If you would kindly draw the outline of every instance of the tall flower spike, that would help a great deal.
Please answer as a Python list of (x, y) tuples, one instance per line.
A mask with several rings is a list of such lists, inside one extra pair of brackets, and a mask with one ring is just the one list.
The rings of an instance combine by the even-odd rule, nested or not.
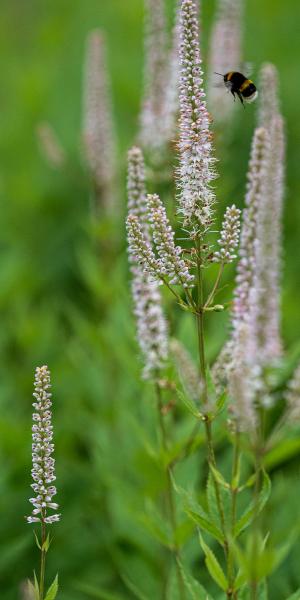
[(179, 199), (179, 212), (183, 214), (184, 226), (190, 230), (192, 236), (200, 231), (204, 232), (211, 224), (213, 213), (213, 205), (215, 201), (215, 195), (210, 186), (211, 182), (216, 176), (214, 169), (215, 160), (212, 155), (211, 135), (209, 131), (210, 118), (206, 108), (205, 95), (202, 85), (203, 83), (198, 33), (197, 12), (194, 0), (182, 0), (181, 10), (180, 31), (181, 36), (180, 53), (181, 74), (180, 79), (180, 94), (179, 149), (180, 157), (178, 173), (178, 185), (180, 190)]
[(167, 47), (166, 26), (163, 0), (145, 0), (146, 15), (145, 28), (145, 58), (144, 81), (144, 95), (140, 119), (140, 128), (139, 139), (141, 146), (152, 154), (160, 151), (164, 141), (164, 120), (163, 116), (166, 79), (166, 59)]
[(172, 339), (170, 346), (171, 352), (173, 356), (177, 371), (183, 387), (189, 398), (193, 399), (195, 402), (199, 402), (202, 392), (203, 392), (199, 372), (194, 363), (190, 355), (182, 343), (176, 339)]
[(95, 210), (96, 214), (104, 210), (109, 213), (113, 210), (115, 203), (114, 179), (115, 175), (115, 141), (109, 84), (106, 63), (106, 50), (102, 32), (94, 29), (88, 36), (86, 44), (86, 57), (84, 73), (83, 102), (83, 138), (85, 157), (93, 182), (95, 190)]
[(34, 386), (35, 388), (33, 395), (35, 399), (33, 406), (36, 411), (33, 415), (32, 438), (32, 472), (33, 483), (31, 486), (37, 496), (29, 499), (33, 506), (32, 516), (27, 517), (27, 523), (40, 522), (50, 524), (60, 520), (60, 514), (48, 514), (49, 509), (56, 511), (59, 505), (51, 500), (57, 493), (56, 487), (52, 484), (56, 480), (55, 473), (55, 461), (52, 455), (54, 450), (51, 405), (52, 407), (50, 388), (50, 373), (47, 366), (43, 366), (36, 369)]
[(268, 167), (269, 149), (269, 141), (267, 131), (262, 128), (257, 128), (254, 133), (247, 177), (247, 189), (245, 201), (246, 206), (243, 212), (243, 217), (240, 242), (239, 255), (239, 260), (237, 266), (236, 287), (234, 292), (233, 311), (232, 317), (233, 335), (240, 322), (245, 320), (248, 317), (250, 308), (249, 297), (250, 291), (254, 284), (254, 280), (256, 265), (255, 246), (255, 242), (257, 230), (258, 207), (264, 200)]
[(178, 90), (180, 77), (180, 60), (179, 56), (180, 40), (180, 8), (181, 0), (177, 0), (176, 7), (175, 21), (173, 29), (172, 44), (168, 57), (166, 72), (165, 92), (162, 112), (163, 118), (164, 139), (166, 144), (169, 144), (176, 139), (177, 133), (177, 127), (179, 108)]
[(233, 70), (240, 70), (242, 61), (241, 41), (242, 39), (242, 22), (243, 6), (244, 0), (218, 0), (217, 13), (211, 34), (209, 52), (209, 68), (208, 105), (215, 122), (224, 122), (229, 119), (235, 106), (232, 100), (232, 96), (225, 91), (223, 83), (215, 73), (225, 74)]
[(230, 207), (227, 207), (224, 217), (219, 241), (220, 250), (214, 253), (213, 261), (220, 263), (230, 263), (237, 257), (236, 252), (239, 243), (240, 221), (240, 216), (241, 212), (234, 204)]
[(276, 67), (270, 63), (266, 63), (261, 66), (259, 81), (260, 99), (258, 106), (258, 121), (259, 125), (267, 128), (271, 127), (272, 119), (279, 114), (278, 83), (278, 73)]
[(185, 287), (190, 287), (194, 281), (194, 276), (190, 274), (187, 266), (185, 262), (181, 257), (182, 249), (180, 246), (175, 246), (174, 239), (175, 234), (167, 217), (165, 208), (157, 194), (147, 195), (147, 202), (150, 222), (152, 227), (154, 244), (158, 255), (158, 261), (161, 275), (166, 276), (170, 279), (169, 284), (181, 284)]
[(259, 207), (257, 221), (256, 260), (257, 266), (255, 276), (255, 284), (252, 291), (252, 314), (253, 328), (257, 341), (262, 364), (269, 364), (277, 360), (282, 355), (282, 344), (280, 332), (280, 290), (281, 268), (281, 228), (284, 191), (285, 143), (284, 123), (279, 111), (277, 70), (272, 64), (262, 66), (260, 81), (261, 97), (259, 107), (259, 120), (267, 130), (270, 142), (269, 149), (268, 170), (263, 201)]
[[(162, 308), (158, 282), (153, 280), (150, 274), (142, 268), (139, 251), (136, 247), (132, 248), (132, 238), (129, 233), (129, 259), (131, 264), (132, 282), (132, 293), (134, 304), (134, 313), (137, 324), (137, 337), (144, 363), (143, 376), (147, 380), (156, 377), (159, 370), (163, 365), (168, 355), (168, 344), (167, 325)], [(147, 222), (145, 172), (142, 151), (135, 147), (128, 152), (128, 179), (127, 183), (129, 216), (128, 221), (135, 220), (140, 228), (141, 237), (149, 250), (151, 252), (149, 226)]]
[(247, 322), (240, 322), (236, 332), (235, 342), (233, 350), (231, 367), (228, 371), (228, 389), (231, 402), (230, 407), (234, 417), (238, 431), (249, 431), (250, 432), (254, 430), (256, 422), (255, 403), (257, 384), (256, 364), (252, 362), (252, 356), (251, 345), (252, 345), (250, 328)]

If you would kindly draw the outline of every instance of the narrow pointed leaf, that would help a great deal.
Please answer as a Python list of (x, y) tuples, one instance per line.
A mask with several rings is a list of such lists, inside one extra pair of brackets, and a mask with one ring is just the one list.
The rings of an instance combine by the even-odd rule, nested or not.
[(54, 580), (48, 589), (46, 596), (45, 595), (45, 600), (55, 600), (58, 590), (58, 576), (57, 574)]
[(187, 492), (182, 488), (176, 485), (176, 490), (180, 495), (183, 501), (183, 508), (186, 513), (200, 528), (208, 533), (214, 537), (223, 546), (224, 539), (223, 535), (219, 527), (215, 524), (210, 516), (199, 503), (191, 492)]
[(226, 591), (228, 588), (228, 582), (223, 570), (214, 554), (207, 544), (204, 541), (200, 533), (199, 535), (200, 543), (205, 555), (205, 562), (208, 570), (211, 576), (223, 591)]
[(189, 592), (189, 598), (192, 600), (212, 600), (203, 586), (184, 568), (183, 564), (179, 561), (179, 565), (182, 575), (183, 580), (187, 591)]
[[(253, 520), (256, 510), (253, 500), (249, 506), (241, 517), (236, 524), (234, 532), (235, 537), (238, 537), (243, 530), (248, 527)], [(258, 515), (262, 511), (270, 495), (271, 489), (271, 483), (269, 478), (266, 472), (264, 472), (263, 477), (263, 484), (262, 489), (260, 493), (257, 510)]]

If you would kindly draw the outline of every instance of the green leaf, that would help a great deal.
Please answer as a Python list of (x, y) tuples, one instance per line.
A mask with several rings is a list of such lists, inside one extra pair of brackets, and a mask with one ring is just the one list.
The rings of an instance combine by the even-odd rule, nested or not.
[(212, 473), (214, 478), (220, 485), (226, 489), (230, 489), (230, 486), (226, 481), (221, 473), (212, 465), (210, 465), (210, 469)]
[(138, 599), (139, 600), (148, 600), (148, 599), (141, 590), (136, 587), (136, 586), (126, 575), (122, 574), (122, 578), (127, 587), (134, 595), (134, 597)]
[(207, 544), (204, 541), (200, 533), (199, 532), (200, 543), (205, 555), (205, 562), (208, 570), (211, 576), (223, 591), (226, 591), (228, 588), (228, 582), (223, 570), (214, 554)]
[(199, 503), (191, 492), (188, 492), (175, 484), (175, 489), (179, 494), (183, 501), (183, 506), (184, 510), (189, 517), (202, 529), (214, 537), (222, 546), (224, 542), (224, 538), (222, 533), (218, 526), (214, 524), (213, 520), (210, 516)]
[(180, 399), (191, 414), (198, 419), (202, 419), (203, 417), (202, 413), (199, 410), (199, 408), (196, 403), (186, 396), (184, 393), (177, 389), (177, 393), (179, 398)]
[(57, 574), (54, 580), (48, 589), (44, 600), (55, 600), (58, 590), (58, 576)]
[(47, 537), (43, 544), (42, 545), (41, 551), (42, 550), (44, 550), (46, 553), (48, 550), (51, 542), (50, 541), (50, 534), (48, 533)]
[(165, 546), (169, 548), (172, 546), (173, 541), (169, 525), (167, 521), (161, 515), (155, 506), (154, 503), (148, 500), (145, 507), (145, 512), (139, 515), (139, 520), (145, 527), (152, 536), (154, 538), (158, 541)]
[(300, 600), (300, 587), (299, 589), (286, 599), (287, 600)]
[(252, 501), (249, 506), (241, 517), (236, 524), (234, 531), (235, 537), (238, 537), (243, 530), (248, 527), (253, 520), (256, 510), (258, 515), (263, 509), (270, 495), (271, 489), (271, 483), (269, 477), (265, 471), (263, 474), (263, 484), (262, 489), (259, 496), (258, 505), (256, 509), (254, 502)]
[(217, 411), (216, 415), (218, 415), (222, 412), (225, 407), (227, 398), (227, 394), (225, 390), (224, 392), (221, 393), (216, 402)]
[(264, 466), (268, 469), (275, 467), (289, 459), (295, 455), (299, 453), (300, 447), (300, 441), (299, 437), (295, 439), (286, 439), (279, 443), (265, 456), (264, 461)]
[(186, 589), (190, 593), (189, 598), (192, 600), (211, 600), (211, 598), (208, 594), (204, 587), (189, 573), (187, 571), (184, 567), (182, 563), (178, 561), (179, 566)]
[(41, 546), (37, 535), (35, 531), (33, 531), (33, 532), (35, 539), (37, 547), (41, 550)]

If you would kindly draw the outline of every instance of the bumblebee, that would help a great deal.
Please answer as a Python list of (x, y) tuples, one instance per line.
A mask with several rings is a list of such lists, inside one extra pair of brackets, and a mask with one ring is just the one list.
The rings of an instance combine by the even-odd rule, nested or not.
[(258, 94), (255, 84), (249, 79), (245, 77), (242, 73), (233, 71), (227, 73), (224, 75), (217, 73), (215, 73), (223, 77), (226, 88), (230, 91), (233, 96), (235, 101), (235, 96), (236, 94), (244, 106), (244, 101), (249, 103), (253, 102), (256, 98)]

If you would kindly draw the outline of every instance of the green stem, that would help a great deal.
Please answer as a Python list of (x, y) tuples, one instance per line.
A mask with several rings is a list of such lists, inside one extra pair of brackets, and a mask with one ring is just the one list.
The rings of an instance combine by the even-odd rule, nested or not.
[(46, 528), (44, 520), (44, 516), (42, 512), (41, 534), (41, 558), (40, 575), (39, 592), (39, 596), (40, 596), (39, 600), (44, 600), (44, 589), (45, 575), (46, 553), (45, 545), (46, 537)]
[(213, 300), (219, 284), (223, 273), (224, 267), (224, 263), (221, 263), (219, 271), (214, 285), (210, 294), (209, 295), (207, 300), (204, 306), (204, 308), (208, 308), (211, 303)]
[[(174, 500), (172, 480), (172, 467), (169, 463), (166, 468), (166, 479), (167, 481), (166, 490), (168, 509), (168, 516), (172, 531), (173, 542), (171, 552), (172, 553), (175, 565), (178, 584), (179, 594), (181, 600), (185, 600), (185, 588), (180, 567), (178, 563), (180, 559), (180, 549), (176, 540), (177, 521), (176, 516), (176, 509)], [(167, 433), (164, 420), (163, 411), (162, 412), (163, 407), (161, 391), (159, 384), (156, 381), (156, 388), (157, 404), (159, 424), (162, 447), (166, 451), (168, 447), (167, 439)]]
[(251, 577), (251, 600), (257, 600), (258, 596), (258, 592), (257, 571), (256, 567), (258, 558), (259, 544), (259, 494), (260, 490), (261, 468), (261, 448), (259, 442), (255, 449), (255, 470), (256, 478), (255, 476), (254, 499), (254, 507), (253, 530), (252, 552), (251, 565), (252, 572)]
[[(233, 463), (232, 468), (231, 491), (231, 536), (234, 540), (234, 535), (236, 520), (237, 501), (238, 485), (239, 484), (238, 479), (239, 459), (240, 455), (240, 434), (237, 428), (235, 436), (234, 445)], [(229, 589), (227, 592), (227, 598), (236, 598), (236, 593), (234, 590), (234, 581), (235, 577), (234, 566), (234, 559), (233, 555), (232, 548), (229, 547), (228, 556), (228, 573)]]
[[(203, 273), (202, 266), (201, 241), (198, 236), (197, 243), (197, 267), (198, 289), (198, 304), (197, 319), (198, 341), (198, 346), (202, 393), (202, 403), (206, 412), (208, 405), (208, 393), (206, 369), (205, 344), (204, 339), (204, 324), (203, 301)], [(224, 551), (226, 559), (228, 555), (228, 544), (226, 532), (226, 527), (224, 511), (222, 499), (219, 484), (213, 474), (212, 474), (221, 526), (224, 539)], [(216, 463), (212, 439), (211, 421), (208, 415), (206, 413), (205, 420), (205, 428), (208, 452), (208, 465), (216, 468)]]

